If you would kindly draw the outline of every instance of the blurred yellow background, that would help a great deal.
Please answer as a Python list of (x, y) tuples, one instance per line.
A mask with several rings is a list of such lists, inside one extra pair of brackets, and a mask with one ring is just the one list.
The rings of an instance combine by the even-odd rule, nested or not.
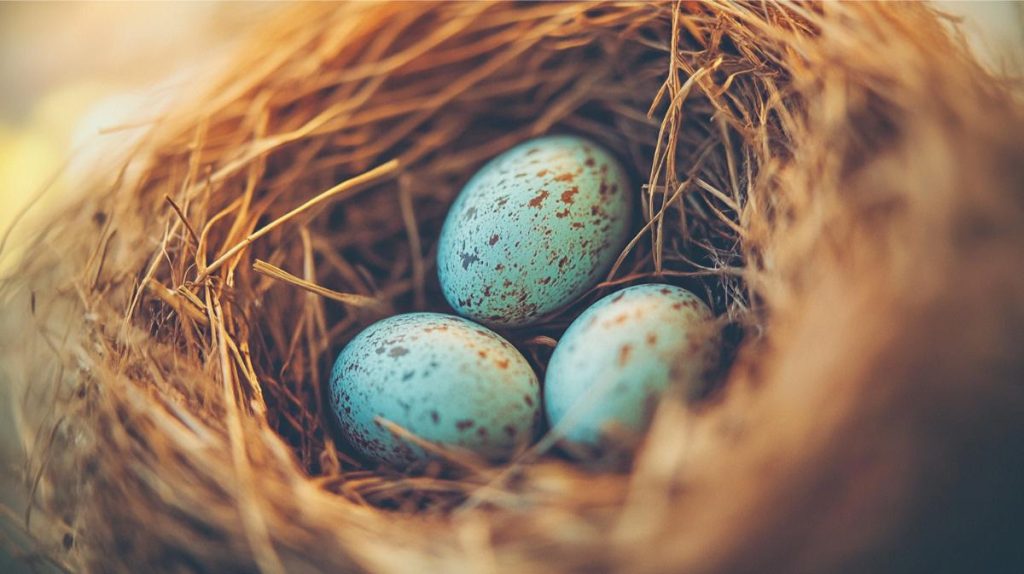
[(21, 210), (52, 180), (52, 184), (28, 212), (24, 225), (19, 224), (5, 252), (0, 255), (0, 274), (8, 267), (37, 220), (51, 208), (67, 200), (75, 188), (74, 171), (61, 168), (75, 158), (85, 166), (101, 159), (104, 150), (115, 150), (128, 133), (101, 134), (100, 130), (155, 116), (152, 106), (168, 101), (168, 96), (183, 88), (190, 69), (200, 68), (210, 59), (225, 53), (250, 26), (273, 12), (278, 6), (268, 3), (184, 2), (131, 3), (115, 2), (59, 3), (0, 3), (0, 218), (0, 234), (5, 233)]

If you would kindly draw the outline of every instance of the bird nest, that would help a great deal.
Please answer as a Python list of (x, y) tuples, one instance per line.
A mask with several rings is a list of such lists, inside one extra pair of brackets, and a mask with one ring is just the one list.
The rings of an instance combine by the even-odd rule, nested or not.
[[(2, 288), (8, 329), (22, 334), (10, 357), (31, 507), (18, 521), (35, 539), (31, 552), (64, 569), (95, 571), (643, 571), (708, 572), (936, 571), (1020, 566), (1024, 410), (1024, 113), (1015, 86), (978, 66), (948, 20), (921, 4), (485, 3), (423, 2), (289, 7), (259, 31), (211, 84), (197, 87), (156, 121), (118, 171), (97, 173), (74, 209), (53, 215)], [(724, 326), (726, 353), (712, 384), (691, 396), (665, 398), (629, 472), (601, 472), (559, 456), (550, 433), (510, 464), (495, 466), (455, 458), (410, 475), (368, 464), (337, 441), (325, 408), (324, 386), (334, 356), (361, 328), (385, 315), (414, 310), (446, 311), (434, 264), (439, 227), (457, 191), (486, 160), (530, 137), (550, 133), (582, 134), (613, 151), (633, 174), (638, 215), (633, 238), (606, 279), (569, 309), (538, 326), (506, 334), (541, 371), (554, 341), (583, 306), (623, 285), (654, 281), (683, 285), (707, 300)]]

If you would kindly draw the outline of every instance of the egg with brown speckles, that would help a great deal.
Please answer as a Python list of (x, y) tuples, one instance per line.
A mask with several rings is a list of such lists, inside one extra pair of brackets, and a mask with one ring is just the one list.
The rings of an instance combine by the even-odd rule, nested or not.
[(718, 359), (719, 338), (711, 310), (696, 295), (682, 288), (661, 284), (647, 284), (627, 288), (604, 297), (587, 309), (570, 325), (557, 344), (549, 362), (545, 378), (545, 409), (551, 425), (562, 438), (565, 450), (579, 458), (626, 457), (645, 431), (663, 391), (675, 384), (694, 390)]
[(485, 327), (459, 317), (434, 313), (411, 313), (386, 318), (364, 329), (343, 348), (335, 363), (329, 384), (329, 401), (344, 439), (369, 460), (401, 467), (431, 458), (431, 454), (411, 440), (391, 431), (383, 421), (389, 421), (421, 439), (443, 446), (463, 448), (493, 462), (507, 459), (531, 442), (541, 418), (540, 383), (528, 362), (508, 341)]
[(490, 326), (519, 327), (532, 325), (568, 305), (595, 285), (607, 272), (629, 239), (631, 208), (628, 177), (624, 168), (607, 150), (590, 141), (573, 135), (539, 137), (518, 145), (490, 161), (467, 183), (450, 209), (441, 233), (437, 258), (439, 279), (446, 300), (460, 314)]

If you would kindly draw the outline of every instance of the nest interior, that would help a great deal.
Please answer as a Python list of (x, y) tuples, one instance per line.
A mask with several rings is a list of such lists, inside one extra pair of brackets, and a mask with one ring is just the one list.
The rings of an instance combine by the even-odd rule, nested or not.
[[(604, 570), (715, 572), (768, 571), (956, 571), (968, 566), (1011, 571), (1024, 563), (1015, 541), (1024, 511), (1024, 386), (1024, 200), (1024, 115), (1017, 87), (979, 67), (950, 23), (923, 4), (468, 3), (363, 3), (289, 8), (258, 32), (217, 79), (160, 117), (117, 173), (97, 173), (79, 205), (55, 216), (3, 287), (9, 378), (22, 394), (13, 411), (23, 429), (30, 511), (18, 520), (37, 540), (30, 553), (67, 570), (297, 571)], [(334, 443), (321, 389), (335, 352), (362, 327), (388, 313), (445, 309), (432, 263), (440, 224), (458, 189), (484, 161), (532, 135), (582, 133), (612, 149), (632, 169), (640, 211), (633, 240), (605, 282), (551, 322), (510, 336), (540, 369), (560, 332), (583, 305), (630, 281), (671, 281), (703, 295), (728, 328), (729, 352), (718, 381), (700, 398), (664, 400), (630, 473), (594, 473), (551, 454), (549, 437), (511, 466), (436, 469), (410, 476), (368, 466)]]

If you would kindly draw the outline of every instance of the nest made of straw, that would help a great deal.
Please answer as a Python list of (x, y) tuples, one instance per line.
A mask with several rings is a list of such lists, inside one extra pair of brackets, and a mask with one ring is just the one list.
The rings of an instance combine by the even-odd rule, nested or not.
[[(161, 118), (118, 173), (99, 173), (76, 209), (55, 216), (4, 289), (7, 326), (21, 334), (8, 358), (23, 397), (14, 410), (24, 429), (31, 508), (22, 520), (54, 567), (93, 571), (603, 571), (768, 572), (997, 570), (1020, 568), (1024, 421), (1024, 112), (1014, 86), (979, 68), (949, 24), (923, 4), (476, 3), (357, 3), (289, 9), (258, 33), (216, 84)], [(539, 449), (511, 466), (405, 476), (365, 466), (332, 442), (319, 391), (333, 355), (356, 331), (384, 313), (444, 307), (434, 280), (433, 251), (440, 222), (458, 187), (488, 158), (532, 135), (563, 131), (588, 135), (614, 150), (635, 172), (643, 215), (622, 266), (583, 303), (629, 281), (669, 280), (701, 292), (724, 319), (737, 350), (716, 388), (696, 404), (666, 399), (630, 474), (591, 474)], [(573, 312), (515, 339), (539, 366)]]

